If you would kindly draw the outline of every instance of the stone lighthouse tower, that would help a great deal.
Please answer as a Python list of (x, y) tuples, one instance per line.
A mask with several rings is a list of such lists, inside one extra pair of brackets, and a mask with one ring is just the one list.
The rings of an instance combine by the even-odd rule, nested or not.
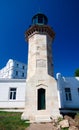
[(53, 76), (53, 69), (52, 46), (52, 42), (54, 38), (55, 34), (51, 27), (47, 25), (48, 21), (47, 17), (43, 14), (39, 13), (32, 17), (32, 24), (29, 29), (25, 32), (26, 40), (27, 40), (29, 45), (28, 56), (28, 68), (27, 72), (26, 89), (26, 94), (25, 109), (24, 113), (23, 113), (21, 118), (24, 119), (28, 119), (32, 121), (38, 122), (39, 121), (51, 121), (51, 118), (55, 118), (60, 115), (59, 114), (58, 98), (57, 85), (55, 78)]

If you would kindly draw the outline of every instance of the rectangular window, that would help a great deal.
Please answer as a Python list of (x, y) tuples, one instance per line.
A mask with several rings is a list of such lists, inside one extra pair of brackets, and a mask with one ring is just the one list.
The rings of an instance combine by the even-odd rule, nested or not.
[(17, 68), (19, 65), (20, 64), (16, 64)]
[(78, 89), (78, 96), (79, 94), (79, 87)]
[(22, 73), (22, 77), (24, 77), (24, 73)]
[(25, 69), (25, 66), (21, 67), (24, 69)]
[(18, 76), (18, 71), (16, 71), (16, 76)]
[(70, 88), (65, 88), (65, 93), (66, 101), (71, 101), (72, 99), (71, 95), (71, 91)]
[(39, 17), (38, 19), (38, 23), (43, 23), (43, 17)]
[(16, 98), (16, 88), (10, 88), (10, 94), (9, 99), (11, 100), (15, 100)]

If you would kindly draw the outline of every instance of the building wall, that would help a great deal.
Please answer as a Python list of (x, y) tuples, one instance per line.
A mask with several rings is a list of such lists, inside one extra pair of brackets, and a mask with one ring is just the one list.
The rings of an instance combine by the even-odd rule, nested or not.
[(26, 68), (27, 70), (26, 64), (16, 61), (15, 60), (9, 59), (9, 60), (6, 65), (5, 67), (0, 70), (0, 78), (4, 78), (15, 79), (13, 78), (18, 79), (25, 79), (26, 77)]
[[(74, 108), (79, 108), (79, 77), (64, 77), (60, 74), (57, 74), (57, 81), (59, 92), (60, 106), (60, 108), (71, 108), (76, 109)], [(65, 92), (68, 91), (69, 88), (70, 90), (70, 92)]]
[[(25, 79), (12, 79), (8, 80), (10, 79), (5, 80), (1, 80), (0, 78), (0, 108), (24, 108), (25, 106), (25, 90), (26, 84)], [(11, 93), (11, 91), (9, 91), (13, 88), (16, 88), (16, 92), (15, 96), (16, 94), (15, 99), (12, 98), (14, 97), (10, 95)]]
[[(25, 88), (28, 92), (28, 89), (26, 87), (26, 80), (24, 79), (0, 79), (0, 108), (24, 108), (25, 106)], [(71, 108), (76, 109), (74, 108), (79, 108), (79, 77), (64, 77), (60, 75), (62, 74), (57, 74), (57, 80), (58, 96), (59, 108)], [(16, 88), (16, 99), (10, 99), (10, 89), (12, 88)], [(69, 99), (67, 100), (65, 89), (66, 88), (70, 88), (70, 93), (67, 95), (71, 94), (71, 100)], [(53, 102), (53, 99), (52, 100)]]

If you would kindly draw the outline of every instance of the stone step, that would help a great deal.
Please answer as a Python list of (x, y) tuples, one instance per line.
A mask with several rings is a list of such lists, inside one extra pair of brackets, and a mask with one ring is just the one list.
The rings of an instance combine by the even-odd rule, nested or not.
[(35, 115), (35, 122), (51, 122), (50, 115)]

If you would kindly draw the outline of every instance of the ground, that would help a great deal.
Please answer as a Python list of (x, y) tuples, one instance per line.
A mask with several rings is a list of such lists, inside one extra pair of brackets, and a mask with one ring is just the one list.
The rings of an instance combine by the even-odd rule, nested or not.
[(35, 124), (30, 124), (30, 128), (29, 126), (26, 130), (52, 130), (52, 123), (33, 123)]

